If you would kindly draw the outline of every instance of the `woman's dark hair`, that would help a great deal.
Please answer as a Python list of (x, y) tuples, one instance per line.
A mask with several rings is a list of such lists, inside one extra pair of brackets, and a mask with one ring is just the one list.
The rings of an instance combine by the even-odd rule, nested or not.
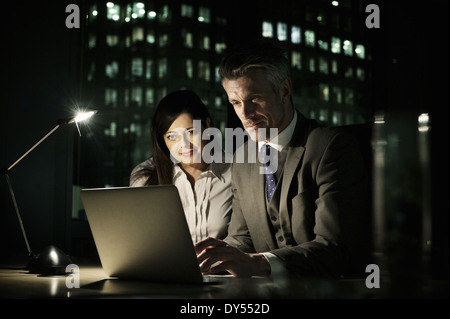
[(207, 118), (211, 122), (211, 117), (205, 105), (195, 92), (188, 90), (181, 90), (168, 93), (159, 103), (154, 114), (151, 125), (151, 135), (153, 166), (140, 169), (133, 174), (132, 179), (136, 180), (142, 178), (147, 178), (145, 185), (155, 185), (172, 184), (173, 174), (173, 168), (174, 164), (170, 156), (170, 152), (165, 143), (164, 135), (178, 116), (184, 113), (189, 114), (193, 120), (200, 120), (202, 124), (202, 128), (206, 128)]

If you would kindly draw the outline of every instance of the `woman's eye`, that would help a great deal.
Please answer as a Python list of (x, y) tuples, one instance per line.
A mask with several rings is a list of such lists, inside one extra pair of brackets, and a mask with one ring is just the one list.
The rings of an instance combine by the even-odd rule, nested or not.
[(177, 137), (176, 135), (170, 134), (171, 135), (167, 135), (167, 139), (171, 141), (176, 141)]

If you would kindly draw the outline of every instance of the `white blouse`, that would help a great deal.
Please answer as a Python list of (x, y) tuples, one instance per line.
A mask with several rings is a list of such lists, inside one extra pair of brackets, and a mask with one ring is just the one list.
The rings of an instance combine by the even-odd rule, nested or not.
[[(208, 170), (201, 173), (195, 182), (194, 187), (192, 187), (185, 172), (177, 165), (174, 166), (174, 172), (173, 183), (178, 189), (193, 242), (195, 243), (208, 237), (212, 237), (222, 239), (226, 237), (231, 216), (232, 211), (231, 174), (231, 165), (228, 163), (218, 163), (212, 162)], [(130, 186), (135, 187), (144, 186), (146, 178), (141, 178), (130, 183)], [(136, 167), (133, 172), (146, 166), (150, 167), (154, 164), (150, 158)]]

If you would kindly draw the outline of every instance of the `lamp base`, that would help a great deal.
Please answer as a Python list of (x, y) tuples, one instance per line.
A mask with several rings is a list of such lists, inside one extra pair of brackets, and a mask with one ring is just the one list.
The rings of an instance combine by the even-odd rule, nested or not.
[(45, 248), (30, 261), (27, 265), (25, 269), (29, 270), (29, 273), (35, 274), (50, 275), (65, 275), (67, 266), (73, 262), (71, 260), (62, 250), (52, 245)]

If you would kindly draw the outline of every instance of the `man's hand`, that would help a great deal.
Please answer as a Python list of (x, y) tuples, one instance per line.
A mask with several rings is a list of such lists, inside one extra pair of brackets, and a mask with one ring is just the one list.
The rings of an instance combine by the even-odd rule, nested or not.
[(195, 248), (201, 271), (205, 274), (212, 274), (227, 271), (231, 274), (238, 277), (265, 276), (270, 276), (270, 265), (265, 256), (258, 254), (253, 254), (245, 253), (236, 248), (229, 245), (225, 242), (214, 238), (208, 238), (199, 242), (195, 246)]

